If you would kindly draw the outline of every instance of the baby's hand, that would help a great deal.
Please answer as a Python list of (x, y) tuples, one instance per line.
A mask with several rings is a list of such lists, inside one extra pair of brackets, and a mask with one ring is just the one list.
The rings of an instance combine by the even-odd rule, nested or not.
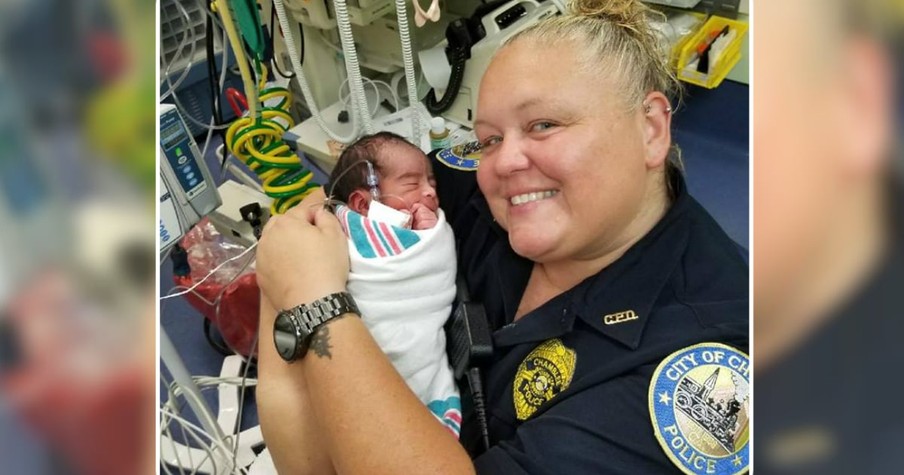
[(411, 228), (414, 230), (423, 230), (430, 229), (436, 225), (438, 220), (437, 214), (425, 206), (419, 203), (415, 203), (411, 208), (412, 220), (412, 224)]

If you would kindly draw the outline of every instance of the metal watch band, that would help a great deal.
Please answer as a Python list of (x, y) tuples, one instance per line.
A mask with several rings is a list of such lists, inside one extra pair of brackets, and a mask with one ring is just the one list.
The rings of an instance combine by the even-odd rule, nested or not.
[(340, 292), (327, 295), (308, 304), (302, 304), (290, 310), (297, 317), (296, 321), (305, 334), (310, 334), (319, 326), (332, 319), (346, 313), (353, 313), (360, 316), (359, 310), (351, 295), (347, 292)]
[(360, 316), (360, 312), (351, 295), (346, 292), (341, 292), (328, 295), (308, 304), (304, 304), (279, 312), (274, 323), (274, 343), (279, 354), (284, 360), (291, 362), (304, 356), (312, 339), (314, 333), (318, 327), (335, 318), (347, 313), (353, 313)]

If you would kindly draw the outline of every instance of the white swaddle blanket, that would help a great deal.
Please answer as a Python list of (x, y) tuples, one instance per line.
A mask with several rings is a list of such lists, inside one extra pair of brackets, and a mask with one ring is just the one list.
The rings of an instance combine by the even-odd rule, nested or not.
[(349, 239), (350, 271), (348, 288), (362, 312), (362, 319), (376, 341), (415, 394), (448, 429), (458, 436), (461, 422), (461, 403), (446, 353), (446, 341), (443, 326), (450, 315), (455, 294), (456, 260), (453, 233), (442, 212), (438, 210), (438, 223), (429, 230), (412, 230), (399, 228), (366, 218), (344, 206), (339, 206), (335, 212)]

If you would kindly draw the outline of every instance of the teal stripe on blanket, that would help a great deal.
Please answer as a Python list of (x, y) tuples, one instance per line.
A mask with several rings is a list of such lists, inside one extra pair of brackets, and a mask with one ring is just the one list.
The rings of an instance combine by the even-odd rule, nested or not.
[[(380, 256), (375, 247), (374, 237), (388, 256), (397, 254), (389, 243), (388, 238), (377, 221), (370, 220), (370, 224), (375, 236), (370, 236), (364, 224), (365, 217), (350, 209), (346, 208), (348, 225), (347, 233), (352, 240), (359, 254), (365, 258), (375, 258)], [(420, 236), (414, 231), (389, 225), (389, 229), (402, 251), (411, 248), (420, 241)]]
[(363, 224), (363, 218), (360, 214), (350, 211), (348, 212), (348, 222), (349, 226), (348, 233), (359, 253), (363, 258), (372, 258), (377, 257), (377, 253), (369, 241), (368, 236)]
[(450, 429), (453, 430), (456, 435), (460, 434), (460, 427), (462, 418), (461, 411), (461, 402), (459, 397), (455, 396), (451, 396), (445, 400), (435, 400), (427, 404), (427, 408), (445, 425)]
[(418, 234), (413, 231), (405, 229), (394, 228), (395, 233), (403, 249), (407, 249), (412, 247), (420, 241)]
[(380, 227), (378, 222), (372, 221), (370, 223), (371, 227), (374, 231), (379, 240), (382, 247), (387, 255), (392, 255), (396, 254), (391, 246), (388, 241), (388, 238), (384, 236), (383, 230)]

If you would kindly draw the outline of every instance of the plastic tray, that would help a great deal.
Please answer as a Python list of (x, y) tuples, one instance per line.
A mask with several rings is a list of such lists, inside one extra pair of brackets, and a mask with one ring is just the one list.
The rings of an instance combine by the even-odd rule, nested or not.
[[(744, 36), (750, 26), (745, 22), (737, 21), (717, 16), (711, 16), (696, 32), (682, 42), (679, 47), (678, 58), (676, 62), (677, 76), (681, 80), (710, 89), (717, 87), (739, 61), (742, 53), (741, 48)], [(688, 63), (693, 62), (699, 46), (705, 43), (710, 36), (718, 33), (727, 25), (730, 31), (736, 31), (735, 36), (717, 58), (709, 57), (710, 62), (716, 61), (716, 65), (705, 74), (694, 69), (687, 68)]]

